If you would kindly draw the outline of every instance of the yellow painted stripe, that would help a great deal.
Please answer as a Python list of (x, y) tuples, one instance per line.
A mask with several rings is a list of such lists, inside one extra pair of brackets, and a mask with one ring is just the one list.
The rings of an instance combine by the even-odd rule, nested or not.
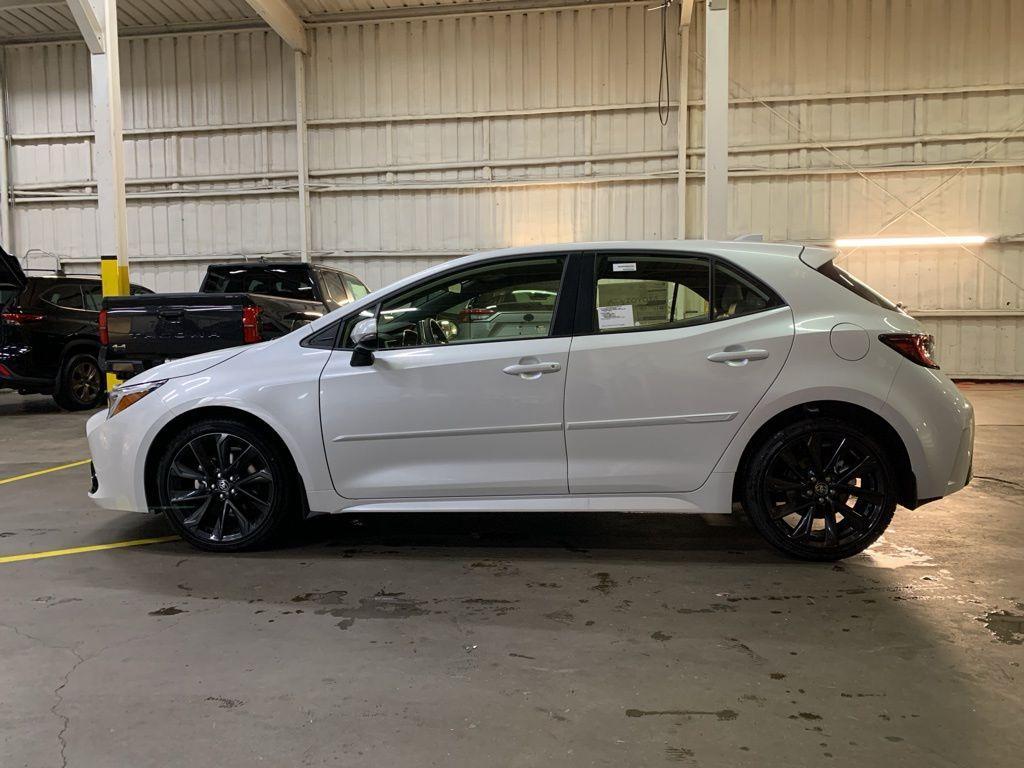
[(161, 543), (179, 540), (178, 536), (172, 535), (161, 537), (133, 540), (104, 544), (93, 545), (57, 550), (6, 556), (0, 556), (0, 564), (55, 557), (99, 551)]
[(0, 485), (11, 483), (17, 481), (31, 478), (66, 469), (82, 466), (87, 464), (91, 461), (88, 459), (49, 468), (3, 479), (0, 479)]

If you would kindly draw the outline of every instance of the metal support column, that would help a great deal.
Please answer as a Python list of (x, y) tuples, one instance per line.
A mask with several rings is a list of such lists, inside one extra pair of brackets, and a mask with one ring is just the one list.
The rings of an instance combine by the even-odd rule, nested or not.
[(129, 291), (129, 276), (122, 111), (119, 62), (119, 49), (116, 0), (67, 0), (90, 52), (92, 108), (94, 133), (93, 156), (93, 170), (97, 185), (97, 231), (104, 296), (126, 295)]
[(688, 137), (688, 88), (690, 23), (695, 0), (683, 0), (680, 6), (679, 34), (680, 38), (677, 128), (677, 169), (678, 173), (677, 188), (677, 205), (678, 217), (676, 238), (686, 239), (686, 180)]
[(6, 52), (0, 52), (2, 59), (2, 70), (0, 70), (0, 246), (9, 253), (14, 254), (15, 245), (12, 227), (9, 165), (10, 149), (10, 131), (8, 122), (6, 76)]
[(728, 134), (729, 0), (706, 0), (705, 67), (705, 103), (704, 126), (705, 152), (704, 226), (704, 238), (709, 239), (728, 239)]
[(311, 219), (309, 201), (308, 178), (308, 145), (306, 108), (305, 54), (297, 48), (294, 52), (296, 119), (297, 149), (297, 160), (300, 232), (300, 255), (303, 262), (310, 261)]

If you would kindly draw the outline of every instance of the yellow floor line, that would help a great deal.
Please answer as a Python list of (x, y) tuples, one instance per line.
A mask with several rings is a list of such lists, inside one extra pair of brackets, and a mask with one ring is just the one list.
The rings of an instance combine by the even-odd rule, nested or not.
[(0, 564), (55, 557), (106, 550), (169, 542), (179, 540), (178, 536), (173, 535), (160, 537), (125, 541), (106, 544), (91, 545), (65, 549), (23, 554), (18, 555), (0, 556)]
[(87, 464), (91, 461), (88, 459), (83, 460), (49, 468), (32, 472), (17, 476), (0, 479), (0, 485), (31, 478), (62, 470), (82, 466)]

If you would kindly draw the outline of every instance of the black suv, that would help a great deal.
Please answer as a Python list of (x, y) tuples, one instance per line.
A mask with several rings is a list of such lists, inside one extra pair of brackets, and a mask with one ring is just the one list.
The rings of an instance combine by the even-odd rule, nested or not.
[[(98, 317), (103, 298), (100, 278), (57, 275), (27, 277), (16, 259), (0, 249), (0, 388), (10, 387), (24, 394), (37, 393), (52, 394), (58, 405), (69, 410), (82, 410), (97, 407), (102, 403), (106, 389), (105, 377), (98, 364), (99, 349)], [(151, 293), (148, 289), (132, 285), (132, 294)]]

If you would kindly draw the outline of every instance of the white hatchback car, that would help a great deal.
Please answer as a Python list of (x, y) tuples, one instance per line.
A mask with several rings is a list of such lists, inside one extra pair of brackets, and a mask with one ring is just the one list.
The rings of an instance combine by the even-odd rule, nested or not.
[(232, 551), (264, 545), (297, 519), (322, 513), (418, 511), (448, 512), (579, 511), (728, 513), (738, 501), (766, 540), (786, 554), (828, 561), (859, 553), (885, 531), (898, 503), (911, 508), (961, 489), (971, 479), (973, 408), (931, 359), (931, 341), (912, 317), (834, 265), (831, 250), (782, 244), (673, 241), (554, 245), (483, 253), (451, 261), (395, 283), (275, 341), (171, 362), (136, 377), (110, 394), (109, 409), (90, 418), (87, 429), (94, 466), (92, 499), (110, 509), (162, 512), (184, 539), (205, 550)]

